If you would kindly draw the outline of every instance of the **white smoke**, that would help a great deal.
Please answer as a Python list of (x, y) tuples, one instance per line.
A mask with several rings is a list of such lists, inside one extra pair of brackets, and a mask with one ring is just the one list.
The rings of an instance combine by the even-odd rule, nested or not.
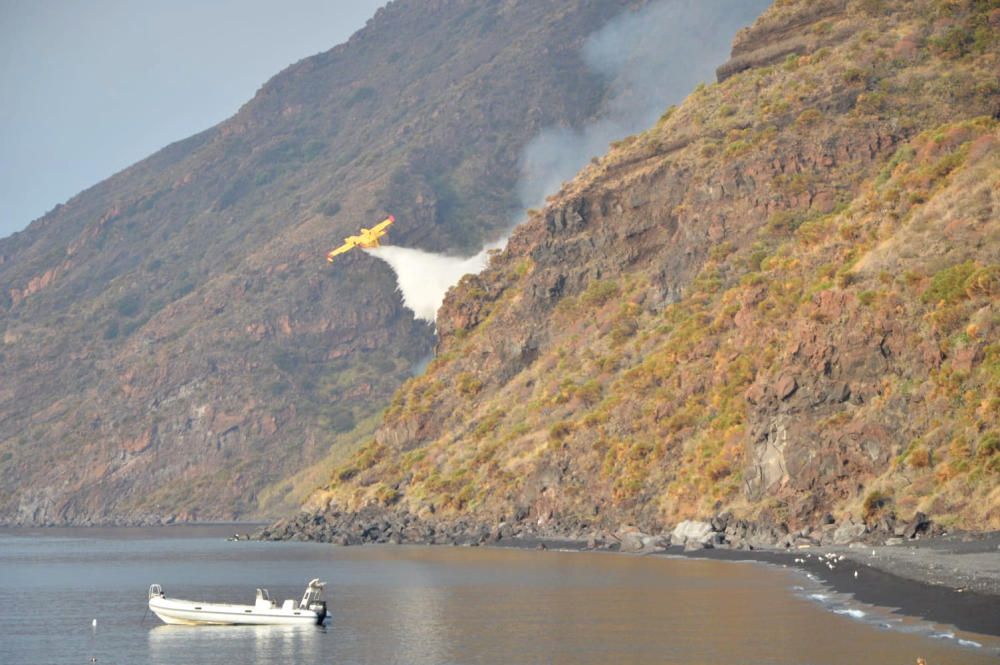
[(583, 56), (588, 66), (605, 78), (609, 92), (600, 119), (582, 128), (552, 127), (544, 130), (528, 144), (522, 154), (519, 196), (524, 208), (539, 206), (567, 180), (573, 177), (592, 157), (605, 154), (610, 143), (651, 126), (668, 107), (683, 100), (699, 82), (714, 80), (716, 67), (727, 59), (732, 39), (739, 28), (748, 24), (768, 6), (771, 0), (658, 0), (637, 11), (628, 11), (588, 37), (583, 49)]
[[(606, 153), (609, 143), (652, 125), (670, 104), (679, 102), (700, 82), (714, 78), (714, 69), (726, 59), (732, 38), (740, 27), (748, 24), (769, 4), (771, 0), (658, 0), (637, 11), (626, 12), (589, 37), (582, 52), (589, 67), (605, 77), (609, 91), (600, 119), (581, 129), (554, 127), (543, 130), (523, 151), (518, 192), (524, 209), (539, 205), (585, 165), (591, 157)], [(404, 302), (419, 318), (433, 323), (447, 291), (466, 274), (479, 272), (487, 266), (489, 249), (501, 249), (506, 243), (506, 237), (472, 257), (461, 258), (394, 246), (364, 250), (385, 261), (395, 270)]]
[(434, 323), (439, 309), (449, 288), (455, 285), (466, 274), (481, 272), (487, 265), (489, 247), (474, 256), (466, 258), (448, 256), (415, 249), (395, 246), (383, 246), (363, 250), (367, 253), (388, 263), (395, 272), (405, 306), (411, 309), (417, 318)]

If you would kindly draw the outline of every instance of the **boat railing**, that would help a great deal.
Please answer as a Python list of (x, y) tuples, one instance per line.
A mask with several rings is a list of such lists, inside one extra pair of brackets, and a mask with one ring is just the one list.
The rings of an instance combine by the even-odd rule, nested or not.
[(303, 597), (300, 603), (300, 608), (309, 608), (312, 602), (317, 601), (320, 597), (325, 586), (325, 582), (322, 582), (317, 578), (310, 581), (303, 595)]
[(148, 591), (148, 598), (160, 597), (164, 596), (164, 594), (161, 585), (157, 584), (151, 584)]

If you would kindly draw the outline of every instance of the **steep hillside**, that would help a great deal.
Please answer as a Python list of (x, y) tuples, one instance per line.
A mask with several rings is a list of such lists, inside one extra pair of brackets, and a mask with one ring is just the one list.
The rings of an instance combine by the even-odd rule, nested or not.
[(720, 83), (701, 87), (646, 132), (623, 140), (532, 215), (482, 275), (465, 278), (439, 312), (440, 343), (427, 373), (404, 384), (372, 441), (338, 469), (329, 486), (311, 500), (313, 515), (271, 529), (271, 534), (358, 540), (428, 538), (461, 527), (562, 534), (612, 530), (629, 523), (655, 533), (686, 519), (724, 513), (784, 529), (807, 529), (852, 520), (891, 531), (894, 521), (924, 510), (940, 523), (974, 529), (1000, 529), (1000, 84), (1000, 4), (993, 0), (778, 0), (734, 45), (732, 60), (719, 69)]
[(400, 221), (391, 233), (394, 243), (440, 251), (469, 252), (507, 226), (517, 205), (516, 188), (520, 150), (541, 128), (551, 125), (579, 126), (600, 112), (605, 82), (588, 72), (579, 52), (585, 37), (623, 9), (627, 0), (594, 3), (583, 0), (476, 2), (468, 0), (393, 1), (345, 44), (297, 63), (270, 81), (232, 119), (160, 152), (73, 198), (0, 246), (0, 523), (73, 523), (231, 518), (259, 514), (310, 487), (307, 477), (288, 483), (281, 481), (370, 435), (391, 394), (433, 346), (432, 330), (400, 305), (393, 275), (385, 265), (358, 252), (329, 269), (322, 255), (345, 235), (391, 211)]

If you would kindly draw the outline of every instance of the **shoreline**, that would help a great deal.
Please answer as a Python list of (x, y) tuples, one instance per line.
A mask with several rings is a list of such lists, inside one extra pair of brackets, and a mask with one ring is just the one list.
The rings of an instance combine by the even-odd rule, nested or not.
[[(960, 630), (1000, 638), (1000, 595), (935, 584), (886, 570), (894, 560), (887, 557), (884, 561), (887, 565), (883, 567), (861, 560), (838, 548), (817, 548), (816, 550), (788, 552), (763, 550), (745, 551), (714, 549), (688, 553), (667, 550), (666, 554), (676, 554), (684, 557), (735, 561), (740, 560), (774, 564), (797, 569), (813, 575), (818, 582), (827, 586), (837, 593), (850, 595), (855, 601), (888, 609), (893, 613), (917, 618), (939, 624), (953, 626)], [(826, 554), (837, 557), (831, 567), (826, 562)]]
[[(749, 561), (796, 569), (809, 574), (836, 593), (849, 595), (859, 602), (884, 608), (894, 613), (954, 627), (960, 630), (1000, 638), (1000, 532), (975, 534), (962, 534), (924, 538), (897, 545), (873, 545), (857, 543), (792, 549), (708, 547), (691, 551), (679, 546), (645, 548), (635, 551), (622, 551), (619, 543), (597, 546), (581, 538), (521, 534), (480, 541), (452, 542), (408, 540), (386, 543), (429, 546), (476, 546), (530, 550), (564, 550), (650, 556), (697, 558), (724, 561)], [(25, 534), (58, 530), (109, 532), (134, 528), (159, 528), (177, 535), (192, 531), (211, 530), (230, 540), (261, 540), (259, 531), (232, 538), (227, 529), (262, 526), (260, 522), (213, 522), (141, 527), (3, 527), (0, 531)], [(273, 540), (288, 542), (313, 539), (289, 538)]]
[[(817, 581), (837, 593), (850, 595), (856, 601), (886, 609), (894, 613), (953, 627), (963, 631), (1000, 638), (1000, 567), (1000, 533), (980, 535), (975, 541), (953, 541), (943, 538), (918, 541), (910, 545), (849, 547), (845, 546), (813, 547), (797, 550), (712, 548), (689, 551), (677, 546), (630, 553), (614, 549), (592, 548), (583, 540), (551, 538), (511, 538), (484, 545), (490, 547), (524, 549), (541, 549), (607, 552), (637, 556), (667, 556), (737, 562), (748, 561), (798, 569), (815, 577)], [(989, 569), (969, 584), (970, 571), (967, 566), (940, 568), (943, 562), (955, 563), (968, 556), (974, 557), (965, 561), (977, 562), (986, 557), (993, 559), (998, 570), (996, 576)]]

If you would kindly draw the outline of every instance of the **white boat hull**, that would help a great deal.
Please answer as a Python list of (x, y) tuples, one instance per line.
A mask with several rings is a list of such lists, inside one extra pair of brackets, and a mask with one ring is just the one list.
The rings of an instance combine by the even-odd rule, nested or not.
[(149, 599), (149, 609), (167, 624), (194, 625), (298, 625), (321, 624), (324, 618), (314, 611), (306, 609), (260, 608), (248, 605), (207, 603), (159, 597)]

